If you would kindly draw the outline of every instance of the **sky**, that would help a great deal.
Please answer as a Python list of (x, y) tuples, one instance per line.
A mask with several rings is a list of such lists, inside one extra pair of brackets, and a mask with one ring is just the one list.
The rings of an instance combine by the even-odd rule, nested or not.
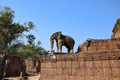
[[(112, 30), (115, 24), (117, 19), (120, 18), (120, 0), (0, 0), (0, 6), (7, 6), (11, 8), (11, 9), (15, 11), (15, 16), (14, 21), (22, 24), (25, 22), (31, 21), (34, 23), (35, 27), (35, 29), (28, 33), (34, 34), (36, 38), (36, 43), (38, 40), (42, 42), (42, 47), (46, 49), (46, 50), (50, 50), (50, 37), (54, 32), (61, 31), (62, 33), (62, 34), (70, 36), (75, 40), (74, 52), (76, 52), (79, 45), (86, 41), (86, 39), (90, 38), (93, 39), (107, 39), (111, 38), (112, 32)], [(66, 52), (67, 50), (64, 46), (63, 48), (63, 52)], [(54, 48), (56, 52), (56, 46), (54, 43)]]

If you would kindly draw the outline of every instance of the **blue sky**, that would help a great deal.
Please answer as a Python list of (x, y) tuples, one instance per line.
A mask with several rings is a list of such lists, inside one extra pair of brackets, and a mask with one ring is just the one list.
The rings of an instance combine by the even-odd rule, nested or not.
[[(62, 31), (63, 34), (68, 35), (74, 38), (75, 42), (74, 52), (78, 51), (77, 50), (78, 45), (83, 43), (87, 38), (98, 39), (106, 39), (111, 38), (112, 32), (112, 30), (117, 19), (120, 18), (120, 0), (0, 0), (0, 6), (8, 6), (13, 10), (15, 11), (15, 22), (18, 22), (22, 24), (27, 21), (32, 21), (35, 25), (36, 26), (34, 30), (29, 33), (31, 33), (35, 35), (36, 39), (37, 42), (38, 40), (42, 42), (42, 47), (43, 47), (47, 50), (51, 49), (50, 48), (50, 43), (49, 39), (52, 33), (56, 32), (57, 31)], [(63, 47), (63, 50), (66, 51), (66, 48)], [(54, 44), (55, 47), (54, 48), (57, 46), (55, 45)]]

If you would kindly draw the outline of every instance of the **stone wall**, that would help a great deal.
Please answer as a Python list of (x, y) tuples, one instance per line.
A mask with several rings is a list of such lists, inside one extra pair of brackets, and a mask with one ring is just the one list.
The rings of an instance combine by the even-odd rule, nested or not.
[[(0, 58), (0, 80), (4, 76), (4, 77), (17, 77), (17, 76), (20, 76), (21, 73), (22, 72), (22, 76), (25, 75), (26, 72), (25, 69), (27, 69), (25, 68), (25, 64), (23, 59), (20, 56), (8, 55), (7, 54), (6, 55), (3, 55), (3, 57)], [(1, 54), (2, 55), (2, 54)]]
[(48, 56), (41, 59), (41, 69), (40, 80), (120, 80), (120, 52), (118, 51), (115, 51), (111, 52), (84, 52), (76, 54), (68, 54), (60, 55), (56, 55), (56, 59), (52, 59), (52, 56)]
[(34, 59), (27, 59), (25, 60), (26, 68), (26, 72), (30, 73), (28, 72), (32, 73), (30, 72), (35, 73), (39, 73), (41, 68), (40, 67), (40, 60)]
[(78, 52), (85, 51), (111, 51), (118, 50), (119, 52), (120, 48), (120, 38), (116, 38), (112, 39), (89, 39), (87, 40), (82, 44), (78, 46)]
[(117, 19), (116, 24), (115, 23), (114, 27), (112, 31), (113, 33), (112, 38), (120, 38), (120, 19)]
[(34, 65), (34, 63), (33, 59), (27, 59), (25, 60), (26, 68), (26, 72), (36, 72)]
[(75, 53), (69, 54), (71, 53), (63, 54), (56, 53), (53, 55), (44, 56), (40, 59), (41, 61), (41, 69), (40, 80), (120, 80), (120, 46), (120, 39), (106, 39), (104, 40), (92, 40), (92, 42), (88, 43), (87, 41), (82, 44), (78, 49), (78, 53), (74, 54)]

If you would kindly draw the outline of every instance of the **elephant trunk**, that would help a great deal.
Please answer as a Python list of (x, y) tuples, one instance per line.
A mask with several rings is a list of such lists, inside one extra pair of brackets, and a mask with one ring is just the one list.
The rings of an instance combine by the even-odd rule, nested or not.
[(50, 38), (50, 46), (51, 52), (53, 50), (54, 40), (55, 39)]

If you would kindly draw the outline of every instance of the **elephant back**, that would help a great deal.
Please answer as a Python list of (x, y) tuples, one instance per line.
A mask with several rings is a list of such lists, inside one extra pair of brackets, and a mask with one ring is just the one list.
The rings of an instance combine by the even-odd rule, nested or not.
[(63, 36), (65, 36), (64, 41), (64, 43), (71, 45), (74, 45), (75, 43), (74, 39), (72, 37), (65, 35)]

